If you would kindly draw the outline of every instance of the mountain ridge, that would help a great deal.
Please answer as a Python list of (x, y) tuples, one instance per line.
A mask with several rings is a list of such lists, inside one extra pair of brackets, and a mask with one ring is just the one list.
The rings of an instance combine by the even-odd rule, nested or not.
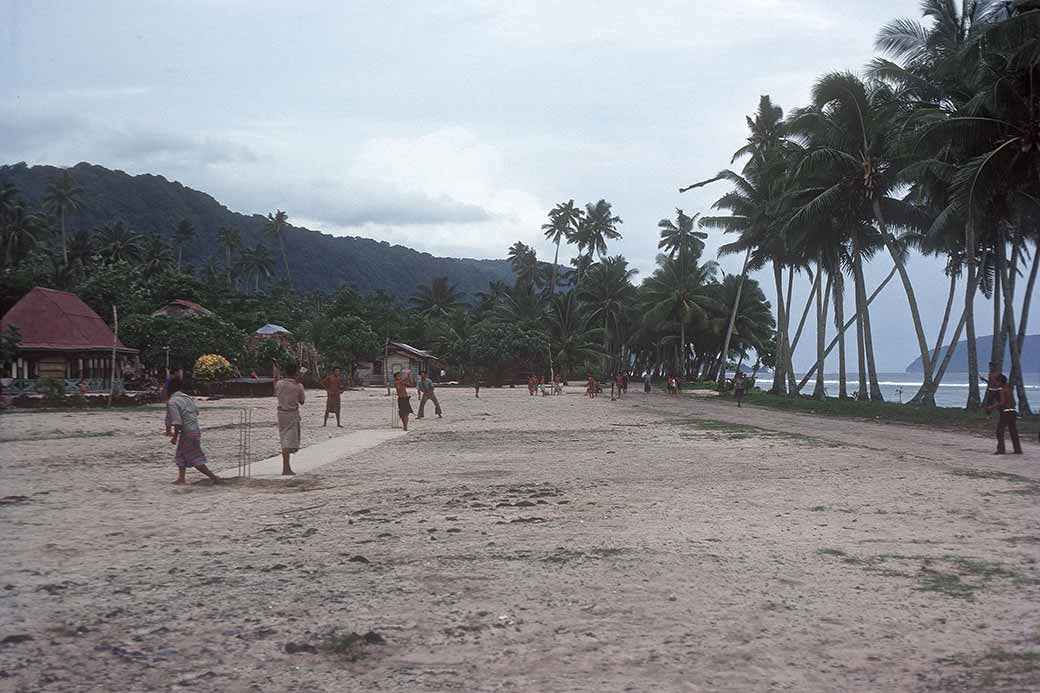
[[(225, 254), (216, 234), (222, 225), (238, 227), (245, 247), (264, 241), (275, 255), (274, 277), (285, 278), (279, 250), (264, 233), (265, 215), (235, 212), (209, 194), (152, 172), (135, 175), (83, 161), (70, 168), (19, 163), (0, 166), (0, 183), (11, 183), (33, 207), (40, 208), (48, 179), (67, 169), (82, 189), (83, 209), (71, 216), (68, 225), (71, 232), (123, 220), (132, 230), (145, 235), (156, 234), (172, 241), (175, 225), (182, 219), (190, 220), (198, 236), (184, 246), (184, 262), (200, 267), (215, 255), (221, 261)], [(346, 284), (364, 292), (383, 290), (402, 301), (410, 298), (419, 284), (430, 284), (434, 278), (446, 276), (468, 300), (494, 280), (512, 282), (514, 276), (508, 261), (442, 257), (384, 241), (355, 236), (337, 236), (290, 224), (284, 238), (295, 287), (330, 291)]]
[[(1021, 355), (1022, 369), (1024, 373), (1033, 373), (1040, 372), (1040, 335), (1026, 335)], [(992, 350), (992, 335), (976, 337), (976, 347), (979, 373), (985, 373), (989, 363)], [(967, 348), (967, 340), (958, 341), (955, 351), (948, 368), (948, 372), (963, 373), (968, 372)], [(923, 371), (921, 358), (919, 357), (906, 366), (905, 373), (918, 373)], [(1009, 347), (1005, 344), (1005, 354), (1003, 362), (1005, 366), (1005, 371), (1009, 370), (1011, 361)], [(945, 355), (948, 345), (944, 345), (940, 352), (942, 359)]]

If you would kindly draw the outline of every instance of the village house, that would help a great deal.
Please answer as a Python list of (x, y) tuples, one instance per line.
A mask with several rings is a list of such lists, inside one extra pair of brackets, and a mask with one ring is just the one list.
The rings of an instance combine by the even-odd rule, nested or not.
[(439, 362), (436, 356), (427, 351), (399, 342), (390, 342), (385, 355), (376, 356), (367, 360), (360, 360), (356, 363), (357, 368), (356, 375), (357, 382), (371, 386), (380, 386), (392, 381), (394, 373), (402, 372), (411, 377), (413, 381), (421, 371), (425, 371), (436, 366)]
[[(81, 381), (88, 392), (108, 392), (113, 378), (116, 391), (122, 391), (123, 375), (136, 363), (138, 351), (127, 347), (117, 339), (102, 318), (73, 293), (37, 287), (29, 292), (0, 319), (0, 332), (7, 334), (11, 327), (16, 328), (20, 337), (14, 360), (0, 365), (0, 377), (4, 378), (4, 390), (8, 395), (36, 393), (39, 380), (46, 379), (62, 382), (67, 393), (79, 392)], [(115, 363), (113, 363), (113, 345), (115, 349)]]

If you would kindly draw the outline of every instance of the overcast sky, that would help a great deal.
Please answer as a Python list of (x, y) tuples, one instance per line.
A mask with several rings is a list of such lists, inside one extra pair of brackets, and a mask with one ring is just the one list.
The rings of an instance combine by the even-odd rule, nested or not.
[[(83, 160), (127, 171), (160, 174), (210, 194), (236, 211), (251, 213), (285, 209), (294, 223), (331, 233), (388, 240), (438, 255), (499, 258), (516, 239), (536, 246), (542, 259), (552, 261), (553, 249), (540, 235), (547, 211), (558, 201), (608, 199), (622, 218), (624, 239), (613, 246), (645, 275), (653, 269), (659, 219), (682, 207), (687, 213), (706, 212), (725, 188), (721, 185), (680, 195), (677, 188), (724, 169), (746, 135), (745, 117), (765, 93), (786, 109), (806, 104), (813, 80), (828, 70), (861, 68), (872, 56), (876, 29), (892, 18), (917, 15), (917, 0), (656, 0), (648, 2), (576, 0), (457, 0), (288, 2), (259, 0), (181, 0), (177, 2), (0, 0), (0, 161), (71, 165)], [(917, 352), (902, 289), (896, 280), (877, 301), (873, 311), (879, 368), (901, 371)], [(947, 287), (938, 264), (915, 260), (912, 268), (931, 332), (936, 331)], [(797, 362), (812, 362), (812, 325)], [(880, 279), (892, 262), (879, 256), (869, 273)], [(714, 233), (707, 247), (712, 255), (722, 240)], [(739, 259), (729, 258), (723, 267), (738, 272)], [(770, 276), (758, 276), (770, 295)]]

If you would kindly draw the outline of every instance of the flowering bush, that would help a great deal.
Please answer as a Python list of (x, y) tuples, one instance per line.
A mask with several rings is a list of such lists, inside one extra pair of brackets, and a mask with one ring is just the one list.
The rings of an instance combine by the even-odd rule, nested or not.
[(233, 369), (230, 362), (222, 356), (217, 354), (206, 354), (199, 357), (195, 363), (193, 371), (195, 379), (204, 382), (212, 382), (229, 378), (233, 375)]

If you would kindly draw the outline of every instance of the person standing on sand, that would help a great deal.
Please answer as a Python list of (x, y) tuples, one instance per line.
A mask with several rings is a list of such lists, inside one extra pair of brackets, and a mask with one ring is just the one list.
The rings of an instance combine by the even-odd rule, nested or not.
[(438, 418), (442, 418), (442, 411), (435, 393), (435, 384), (429, 377), (428, 373), (421, 372), (417, 388), (420, 394), (420, 401), (419, 410), (416, 419), (420, 419), (424, 418), (424, 409), (427, 401), (432, 401), (435, 407), (435, 413)]
[(323, 427), (327, 426), (328, 416), (335, 413), (336, 423), (336, 427), (342, 427), (340, 420), (341, 402), (341, 369), (338, 367), (334, 367), (331, 374), (326, 376), (321, 382), (321, 386), (327, 391), (327, 398)]
[(303, 385), (295, 379), (298, 371), (296, 364), (290, 363), (285, 368), (284, 376), (279, 379), (274, 388), (275, 396), (277, 400), (277, 418), (283, 463), (282, 476), (294, 475), (290, 465), (290, 456), (299, 450), (301, 437), (301, 419), (298, 407), (305, 402), (305, 393)]
[(743, 399), (746, 387), (746, 380), (742, 372), (738, 371), (734, 377), (733, 381), (734, 393), (734, 397), (739, 408), (741, 408), (742, 400)]
[(176, 445), (175, 462), (178, 468), (178, 478), (174, 483), (179, 485), (186, 484), (186, 469), (192, 467), (207, 476), (215, 483), (223, 481), (208, 468), (206, 457), (201, 447), (201, 433), (198, 421), (198, 409), (193, 399), (182, 391), (183, 384), (180, 378), (175, 376), (166, 382), (166, 390), (169, 396), (167, 403), (167, 420), (172, 428), (171, 443)]
[(598, 384), (591, 372), (588, 376), (586, 393), (589, 398), (592, 399), (596, 398)]
[(643, 379), (644, 389), (644, 393), (651, 393), (652, 389), (652, 374), (649, 370), (644, 372)]
[(1010, 433), (1014, 454), (1023, 454), (1016, 424), (1017, 413), (1013, 393), (1006, 376), (998, 373), (995, 379), (998, 389), (986, 410), (992, 410), (997, 409), (999, 416), (996, 431), (997, 449), (994, 454), (1001, 455), (1005, 454), (1005, 429)]
[(410, 395), (408, 394), (407, 385), (403, 378), (401, 372), (394, 373), (394, 385), (398, 402), (398, 410), (404, 431), (408, 431), (408, 420), (409, 416), (413, 411), (410, 402)]
[(625, 387), (625, 379), (623, 373), (619, 371), (615, 377), (615, 382), (617, 393), (617, 399), (619, 400), (623, 398)]

